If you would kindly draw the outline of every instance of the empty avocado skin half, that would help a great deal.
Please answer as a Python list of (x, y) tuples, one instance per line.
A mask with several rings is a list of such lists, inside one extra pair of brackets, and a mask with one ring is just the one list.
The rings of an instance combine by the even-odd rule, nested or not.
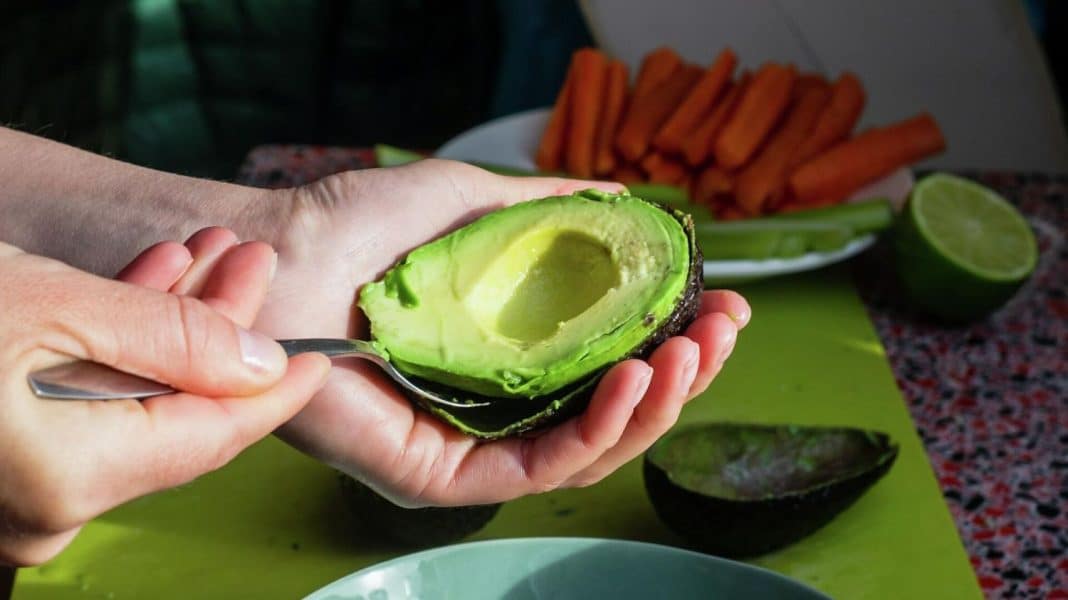
[(482, 529), (497, 513), (501, 504), (452, 507), (431, 507), (410, 509), (397, 506), (364, 484), (345, 474), (339, 474), (340, 485), (347, 509), (363, 531), (390, 542), (411, 548), (434, 546), (456, 542)]
[(644, 477), (646, 489), (657, 515), (670, 528), (703, 552), (733, 558), (751, 557), (773, 551), (801, 539), (822, 527), (853, 503), (891, 468), (899, 450), (884, 433), (848, 428), (781, 426), (727, 423), (708, 423), (681, 427), (664, 436), (644, 454)]
[(373, 340), (399, 370), (419, 385), (454, 400), (488, 403), (478, 408), (449, 408), (413, 398), (421, 407), (468, 434), (487, 439), (506, 437), (551, 424), (583, 411), (601, 375), (616, 362), (632, 357), (645, 357), (664, 340), (679, 333), (695, 319), (702, 289), (702, 257), (697, 247), (690, 215), (634, 196), (587, 190), (575, 194), (529, 201), (497, 211), (411, 252), (406, 258), (360, 292), (359, 304), (370, 321)]

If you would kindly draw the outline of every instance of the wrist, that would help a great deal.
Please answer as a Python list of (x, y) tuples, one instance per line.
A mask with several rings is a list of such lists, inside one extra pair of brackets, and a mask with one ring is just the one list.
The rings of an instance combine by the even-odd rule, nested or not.
[(278, 245), (294, 204), (292, 190), (268, 190), (177, 175), (128, 164), (37, 137), (0, 127), (0, 180), (5, 184), (0, 199), (0, 239), (31, 253), (48, 256), (108, 277), (144, 248), (161, 240), (182, 240), (202, 228), (215, 225), (231, 228), (244, 240), (260, 239)]
[(310, 265), (316, 260), (315, 253), (320, 251), (325, 240), (323, 236), (328, 236), (332, 219), (336, 218), (339, 199), (353, 199), (359, 196), (359, 184), (362, 180), (358, 174), (350, 171), (332, 175), (298, 187), (270, 191), (271, 195), (255, 203), (252, 209), (253, 218), (257, 223), (252, 229), (265, 241), (271, 244), (286, 261)]
[(232, 229), (242, 241), (264, 241), (277, 249), (285, 243), (289, 224), (296, 212), (296, 189), (265, 189), (234, 185), (229, 185), (230, 189), (224, 197), (215, 199), (209, 209), (209, 214), (200, 219), (214, 225), (220, 225)]

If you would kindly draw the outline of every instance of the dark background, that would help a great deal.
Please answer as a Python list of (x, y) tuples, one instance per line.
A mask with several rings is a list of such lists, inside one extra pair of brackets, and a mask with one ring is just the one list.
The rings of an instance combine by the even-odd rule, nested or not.
[(250, 146), (271, 142), (307, 142), (350, 145), (385, 143), (431, 149), (455, 134), (490, 117), (551, 103), (574, 48), (592, 43), (572, 0), (303, 0), (0, 0), (0, 123), (156, 168), (219, 178), (231, 177)]
[(1065, 112), (1066, 104), (1065, 99), (1068, 94), (1068, 36), (1068, 4), (1062, 0), (1025, 0), (1025, 4), (1028, 8), (1032, 26), (1041, 43), (1047, 59), (1047, 64), (1054, 78), (1058, 91), (1062, 113)]
[[(284, 142), (365, 145), (381, 142), (430, 150), (459, 132), (489, 118), (552, 103), (573, 49), (592, 42), (574, 0), (85, 0), (0, 0), (0, 123), (137, 163), (171, 171), (218, 178), (231, 178), (245, 153), (256, 144)], [(1062, 97), (1068, 88), (1068, 4), (1061, 0), (1019, 0), (1025, 3)]]

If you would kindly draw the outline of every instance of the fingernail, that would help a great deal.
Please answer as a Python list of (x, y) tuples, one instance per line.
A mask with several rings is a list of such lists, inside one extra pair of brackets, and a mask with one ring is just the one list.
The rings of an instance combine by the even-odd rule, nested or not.
[(273, 282), (276, 274), (278, 262), (278, 253), (273, 251), (269, 273), (269, 277), (268, 281)]
[(737, 337), (732, 337), (725, 347), (721, 350), (719, 355), (717, 359), (717, 368), (720, 368), (730, 356), (734, 348), (736, 341)]
[(736, 313), (732, 311), (728, 311), (728, 315), (736, 324), (740, 325), (744, 325), (749, 321), (751, 314), (747, 311), (743, 311)]
[(684, 367), (684, 377), (689, 380), (692, 380), (696, 375), (700, 354), (699, 348), (695, 343), (686, 360)]
[(261, 372), (273, 372), (281, 370), (285, 359), (285, 354), (277, 342), (259, 333), (238, 327), (239, 344), (243, 362), (254, 370)]
[(634, 387), (630, 403), (630, 407), (633, 408), (639, 404), (649, 386), (653, 372), (653, 368), (646, 364), (644, 367), (644, 371), (635, 381)]
[(183, 267), (181, 269), (179, 275), (175, 279), (176, 281), (180, 279), (187, 273), (189, 268), (193, 265), (194, 261), (193, 257), (189, 256)]

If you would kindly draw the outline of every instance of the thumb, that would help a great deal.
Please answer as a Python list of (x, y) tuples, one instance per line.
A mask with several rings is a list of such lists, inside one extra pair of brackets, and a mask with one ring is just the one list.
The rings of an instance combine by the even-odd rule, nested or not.
[(558, 177), (512, 176), (499, 175), (474, 165), (450, 160), (426, 159), (396, 169), (420, 174), (433, 182), (448, 181), (453, 191), (469, 209), (482, 210), (510, 205), (524, 201), (551, 196), (568, 194), (585, 189), (594, 188), (609, 192), (620, 192), (625, 189), (622, 184), (614, 182), (574, 179)]
[(52, 298), (60, 306), (42, 306), (43, 314), (51, 314), (50, 322), (58, 335), (47, 336), (52, 350), (107, 365), (117, 369), (167, 384), (177, 389), (211, 397), (252, 395), (275, 385), (285, 372), (288, 359), (281, 347), (268, 337), (239, 326), (200, 300), (77, 273), (77, 277), (64, 277), (56, 281), (44, 281), (45, 299)]
[(485, 202), (503, 202), (508, 205), (528, 200), (558, 195), (566, 195), (582, 190), (592, 188), (614, 193), (623, 191), (626, 187), (616, 182), (547, 177), (504, 176), (488, 173), (486, 184), (478, 187), (478, 192), (485, 196)]

